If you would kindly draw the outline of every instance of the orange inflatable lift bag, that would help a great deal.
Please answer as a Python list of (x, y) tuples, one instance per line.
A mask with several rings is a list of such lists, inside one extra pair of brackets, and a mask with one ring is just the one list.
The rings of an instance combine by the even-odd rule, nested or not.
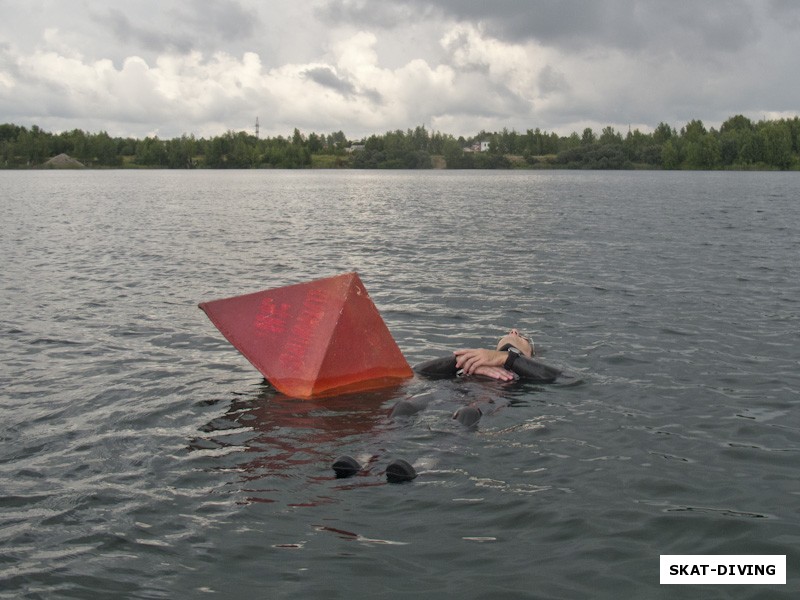
[(230, 343), (250, 361), (276, 389), (288, 396), (300, 398), (366, 390), (389, 386), (411, 377), (413, 373), (357, 274), (349, 273), (324, 279), (202, 303), (200, 307)]

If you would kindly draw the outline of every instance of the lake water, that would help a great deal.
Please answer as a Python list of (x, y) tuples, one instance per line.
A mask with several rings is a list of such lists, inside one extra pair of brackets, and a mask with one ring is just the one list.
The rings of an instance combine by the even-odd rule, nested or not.
[[(800, 173), (552, 172), (99, 171), (95, 172), (0, 172), (0, 286), (4, 306), (0, 319), (0, 598), (15, 598), (796, 598), (800, 587)], [(198, 310), (198, 302), (325, 277), (356, 270), (410, 363), (441, 356), (459, 347), (488, 346), (510, 326), (532, 334), (543, 359), (576, 375), (573, 384), (503, 386), (489, 382), (412, 380), (397, 388), (321, 401), (292, 400), (274, 392)], [(661, 554), (787, 554), (786, 586), (659, 586)], [(470, 429), (450, 418), (459, 405), (492, 400), (496, 409)], [(408, 484), (387, 484), (382, 471), (394, 457), (414, 463), (420, 477)], [(392, 420), (387, 413), (398, 400), (417, 395), (429, 398), (429, 408), (410, 418)], [(354, 479), (336, 480), (329, 465), (341, 454), (354, 455), (368, 467)]]

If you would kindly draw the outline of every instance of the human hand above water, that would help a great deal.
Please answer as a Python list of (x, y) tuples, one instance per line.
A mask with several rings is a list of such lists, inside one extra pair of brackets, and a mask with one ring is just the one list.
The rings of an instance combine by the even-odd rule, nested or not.
[(476, 368), (473, 374), (489, 377), (501, 381), (511, 381), (515, 379), (514, 373), (502, 367), (481, 366), (481, 367)]
[(455, 351), (456, 359), (456, 367), (471, 375), (476, 373), (476, 369), (483, 367), (503, 367), (508, 356), (507, 352), (485, 349), (461, 349)]

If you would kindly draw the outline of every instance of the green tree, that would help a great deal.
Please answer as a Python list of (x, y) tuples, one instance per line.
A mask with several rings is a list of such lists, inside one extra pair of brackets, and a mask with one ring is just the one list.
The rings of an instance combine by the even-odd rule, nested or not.
[(309, 151), (313, 154), (318, 153), (323, 149), (324, 143), (323, 138), (315, 133), (312, 132), (308, 137), (307, 143), (307, 147)]
[(740, 132), (741, 139), (739, 146), (739, 150), (737, 164), (745, 166), (750, 165), (755, 165), (764, 162), (764, 145), (762, 136), (755, 132)]
[(666, 169), (678, 169), (682, 162), (682, 154), (680, 146), (676, 140), (669, 139), (662, 145), (661, 158), (662, 165)]
[(701, 120), (692, 120), (682, 129), (681, 134), (682, 137), (685, 141), (699, 143), (707, 133), (706, 129)]
[(40, 165), (51, 157), (50, 142), (51, 135), (46, 133), (35, 124), (28, 130), (23, 127), (17, 138), (17, 152), (25, 165)]
[(655, 129), (653, 135), (653, 142), (658, 145), (663, 145), (675, 135), (674, 131), (667, 123), (661, 122)]
[(601, 144), (609, 144), (611, 145), (622, 144), (623, 142), (622, 136), (611, 126), (608, 126), (603, 129), (600, 137), (598, 141)]
[(698, 169), (711, 169), (717, 166), (720, 161), (720, 148), (718, 139), (714, 131), (712, 131), (698, 137), (697, 132), (693, 133), (685, 144), (685, 163), (689, 168)]
[(89, 142), (91, 159), (92, 164), (96, 164), (102, 166), (119, 166), (122, 162), (117, 150), (117, 144), (104, 130), (98, 134), (90, 137), (88, 141)]
[(138, 165), (154, 167), (163, 167), (168, 165), (168, 159), (165, 144), (158, 137), (147, 137), (138, 143), (136, 150), (135, 161)]
[(457, 140), (450, 138), (444, 142), (443, 154), (446, 162), (447, 168), (452, 169), (458, 169), (469, 168), (465, 159), (465, 154), (462, 146)]
[(754, 131), (754, 126), (751, 120), (741, 115), (736, 115), (726, 120), (721, 126), (720, 131), (722, 133), (745, 131)]
[(430, 141), (430, 137), (425, 127), (423, 126), (417, 126), (412, 133), (409, 129), (409, 139), (410, 137), (411, 147), (415, 150), (421, 150), (428, 151)]
[(778, 121), (764, 124), (761, 128), (759, 134), (762, 139), (764, 154), (764, 159), (767, 164), (782, 169), (788, 168), (792, 161), (792, 142), (790, 129), (785, 124), (785, 122)]
[(189, 136), (184, 134), (179, 138), (167, 141), (166, 145), (167, 161), (169, 168), (178, 169), (192, 168), (194, 165), (194, 159), (197, 143), (193, 135)]
[[(582, 144), (582, 139), (578, 136), (577, 132), (572, 132), (571, 135), (563, 139), (558, 138), (556, 134), (552, 134), (550, 140), (551, 144), (548, 150), (547, 154), (554, 154), (560, 151), (576, 148)], [(584, 134), (587, 132), (584, 129)]]
[(231, 168), (253, 168), (257, 163), (257, 155), (254, 142), (256, 138), (245, 132), (239, 132), (235, 134), (231, 132), (230, 147), (227, 164)]
[(641, 163), (653, 165), (658, 165), (661, 161), (661, 147), (652, 143), (652, 137), (641, 132), (637, 129), (632, 132), (629, 131), (623, 143), (623, 149), (628, 160), (637, 163)]

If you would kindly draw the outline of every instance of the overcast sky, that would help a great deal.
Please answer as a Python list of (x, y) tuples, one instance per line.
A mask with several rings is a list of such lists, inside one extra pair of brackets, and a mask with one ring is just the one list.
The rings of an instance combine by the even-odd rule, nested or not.
[(716, 127), (728, 117), (741, 113), (755, 120), (800, 115), (800, 1), (790, 0), (285, 0), (41, 0), (0, 0), (0, 121), (58, 132), (76, 128), (119, 136), (215, 136), (228, 130), (252, 132), (258, 116), (263, 136), (290, 135), (295, 127), (306, 133), (343, 131), (348, 138), (419, 126), (466, 137), (485, 131), (540, 129), (565, 134), (610, 125), (625, 133), (629, 126), (650, 132), (661, 120), (679, 129), (693, 118)]

